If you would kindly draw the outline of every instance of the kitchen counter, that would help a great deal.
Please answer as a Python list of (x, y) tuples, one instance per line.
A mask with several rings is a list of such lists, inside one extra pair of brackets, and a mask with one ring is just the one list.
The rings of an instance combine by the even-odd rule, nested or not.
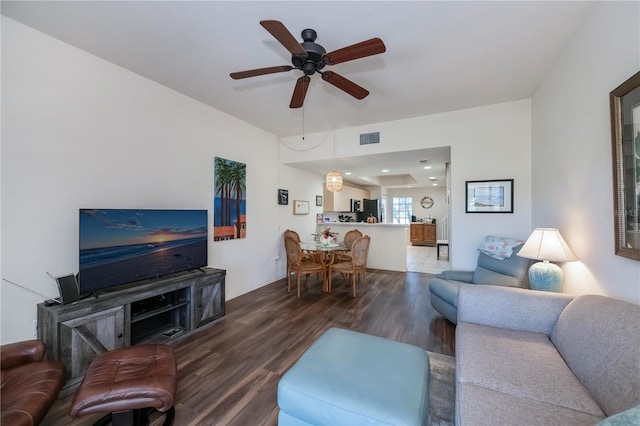
[(318, 223), (316, 227), (316, 232), (320, 232), (327, 228), (331, 228), (331, 230), (338, 233), (337, 242), (342, 242), (346, 233), (350, 230), (357, 229), (365, 235), (369, 235), (371, 239), (367, 264), (368, 268), (406, 272), (407, 268), (407, 224), (366, 223), (358, 222), (330, 222), (326, 223)]

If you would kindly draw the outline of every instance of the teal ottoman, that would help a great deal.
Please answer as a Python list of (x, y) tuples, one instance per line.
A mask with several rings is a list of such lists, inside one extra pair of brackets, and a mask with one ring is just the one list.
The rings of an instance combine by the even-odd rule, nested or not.
[(370, 424), (407, 425), (426, 425), (428, 420), (429, 380), (429, 359), (426, 351), (414, 346), (374, 336), (332, 327), (324, 333), (302, 356), (291, 369), (284, 374), (278, 385), (279, 425), (366, 425)]

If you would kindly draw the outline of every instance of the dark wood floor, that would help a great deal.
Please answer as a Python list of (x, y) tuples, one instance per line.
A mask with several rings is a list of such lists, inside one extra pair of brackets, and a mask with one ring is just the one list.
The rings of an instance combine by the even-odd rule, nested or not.
[[(360, 284), (358, 297), (351, 298), (351, 291), (337, 275), (332, 294), (322, 294), (321, 282), (312, 276), (300, 300), (294, 291), (287, 293), (285, 281), (273, 283), (227, 302), (225, 321), (207, 326), (172, 343), (178, 366), (178, 391), (174, 425), (277, 425), (277, 384), (282, 374), (287, 371), (310, 345), (329, 327), (340, 327), (372, 334), (415, 345), (429, 351), (450, 355), (455, 353), (454, 326), (436, 313), (430, 305), (427, 283), (431, 275), (418, 273), (405, 273), (373, 270), (368, 273), (368, 291), (365, 295)], [(56, 401), (43, 425), (91, 425), (99, 416), (88, 416), (72, 422), (68, 416), (72, 396)], [(160, 423), (161, 418), (154, 418), (153, 425)]]

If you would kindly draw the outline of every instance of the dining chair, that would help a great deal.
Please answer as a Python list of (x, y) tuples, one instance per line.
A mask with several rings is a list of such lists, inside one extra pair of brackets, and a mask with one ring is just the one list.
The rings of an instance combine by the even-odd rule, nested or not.
[[(309, 260), (317, 262), (321, 262), (321, 257), (319, 253), (305, 251), (303, 248), (303, 256), (305, 260)], [(284, 238), (289, 237), (293, 238), (295, 240), (299, 243), (301, 243), (301, 240), (299, 234), (295, 231), (288, 229), (284, 231)]]
[(305, 259), (300, 243), (300, 242), (291, 237), (285, 237), (284, 240), (287, 259), (287, 280), (288, 292), (290, 292), (291, 282), (291, 274), (295, 271), (297, 280), (297, 295), (300, 299), (301, 291), (301, 274), (307, 274), (307, 276), (312, 273), (322, 274), (323, 282), (324, 282), (326, 271), (323, 263)]
[[(356, 297), (356, 283), (358, 273), (361, 273), (363, 278), (365, 293), (367, 288), (366, 277), (366, 269), (370, 240), (370, 236), (366, 235), (359, 238), (353, 243), (351, 251), (351, 260), (340, 261), (329, 265), (328, 278), (328, 291), (331, 292), (332, 288), (332, 276), (333, 272), (337, 272), (349, 275), (351, 280), (351, 284), (353, 289), (353, 297)], [(346, 279), (345, 282), (349, 283)]]
[(348, 251), (343, 251), (338, 254), (338, 261), (346, 261), (351, 260), (351, 249), (354, 242), (359, 238), (364, 235), (358, 229), (354, 229), (349, 231), (345, 235), (344, 240), (344, 244)]
[(363, 234), (358, 229), (354, 229), (349, 231), (345, 234), (344, 241), (345, 246), (350, 250), (352, 246), (355, 241), (359, 238), (363, 236)]

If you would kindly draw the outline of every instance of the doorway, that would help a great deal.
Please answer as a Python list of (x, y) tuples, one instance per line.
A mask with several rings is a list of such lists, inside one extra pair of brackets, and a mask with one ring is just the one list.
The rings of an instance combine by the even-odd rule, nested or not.
[(441, 247), (440, 252), (440, 256), (438, 259), (436, 247), (426, 246), (414, 246), (410, 244), (407, 247), (407, 271), (432, 274), (437, 274), (443, 271), (450, 269), (449, 252), (449, 248)]

